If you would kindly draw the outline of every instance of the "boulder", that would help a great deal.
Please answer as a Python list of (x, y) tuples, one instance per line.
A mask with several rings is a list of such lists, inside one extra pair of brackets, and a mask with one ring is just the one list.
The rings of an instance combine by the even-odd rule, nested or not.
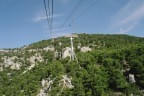
[(135, 82), (135, 78), (134, 74), (129, 74), (129, 82), (131, 83), (135, 83), (136, 81)]

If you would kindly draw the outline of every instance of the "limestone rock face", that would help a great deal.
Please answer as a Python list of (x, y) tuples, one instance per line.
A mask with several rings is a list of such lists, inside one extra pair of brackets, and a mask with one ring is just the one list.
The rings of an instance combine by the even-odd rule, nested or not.
[(59, 85), (62, 86), (64, 87), (62, 88), (69, 88), (70, 89), (74, 87), (71, 82), (72, 78), (70, 78), (66, 75), (61, 76), (63, 77), (62, 80), (61, 80)]
[(37, 52), (39, 50), (35, 49), (32, 49), (28, 50), (28, 52)]
[(15, 56), (11, 57), (4, 56), (6, 57), (1, 58), (3, 59), (3, 65), (5, 68), (9, 68), (8, 67), (13, 70), (19, 70), (21, 66), (21, 63), (15, 60), (19, 59)]
[(29, 58), (29, 60), (31, 64), (35, 64), (37, 62), (42, 62), (43, 60), (42, 56), (39, 54), (35, 54), (35, 55)]
[[(54, 83), (56, 79), (57, 78), (52, 79), (49, 77), (50, 78), (42, 79), (41, 84), (42, 88), (40, 90), (39, 94), (36, 96), (49, 96), (50, 95), (51, 96), (49, 92), (51, 91), (53, 86), (52, 86)], [(66, 75), (62, 75), (62, 79), (58, 81), (60, 82), (59, 83), (58, 86), (61, 87), (60, 91), (58, 91), (56, 96), (62, 96), (60, 94), (62, 93), (63, 89), (67, 88), (72, 89), (70, 88), (74, 88), (74, 87), (71, 82), (72, 78), (70, 78)]]
[(71, 55), (71, 48), (70, 47), (66, 47), (63, 52), (62, 58), (65, 59), (66, 57), (70, 57)]
[(48, 51), (54, 51), (55, 50), (54, 47), (50, 46), (46, 46), (48, 47), (43, 48), (43, 50)]
[(30, 57), (28, 60), (30, 62), (30, 66), (27, 68), (28, 69), (24, 71), (23, 74), (35, 67), (35, 66), (37, 62), (41, 62), (44, 61), (41, 55), (42, 54), (36, 53), (35, 55)]
[(40, 93), (36, 96), (48, 96), (48, 92), (51, 90), (51, 86), (52, 86), (54, 80), (52, 80), (49, 78), (45, 79), (44, 79), (41, 81), (42, 89), (40, 89)]
[(79, 50), (82, 52), (87, 52), (92, 51), (92, 49), (88, 47), (83, 47)]

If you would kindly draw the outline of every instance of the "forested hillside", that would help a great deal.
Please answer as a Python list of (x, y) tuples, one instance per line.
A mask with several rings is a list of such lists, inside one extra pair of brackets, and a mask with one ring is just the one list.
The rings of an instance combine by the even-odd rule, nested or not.
[(137, 37), (125, 35), (113, 35), (91, 34), (78, 34), (78, 37), (73, 39), (74, 43), (74, 49), (76, 54), (77, 60), (74, 61), (70, 61), (68, 53), (64, 54), (70, 46), (70, 39), (67, 37), (62, 37), (56, 38), (53, 43), (51, 39), (49, 40), (45, 40), (38, 42), (32, 44), (21, 48), (8, 50), (10, 52), (1, 52), (0, 55), (0, 96), (133, 96), (144, 96), (144, 38)]

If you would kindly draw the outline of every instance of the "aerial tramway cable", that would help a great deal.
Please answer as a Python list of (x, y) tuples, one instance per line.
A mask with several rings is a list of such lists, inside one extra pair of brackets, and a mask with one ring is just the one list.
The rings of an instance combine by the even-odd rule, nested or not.
[(93, 7), (96, 3), (96, 0), (92, 0), (95, 1), (91, 3), (87, 6), (89, 7), (87, 7), (81, 11), (79, 15), (74, 18), (75, 19), (79, 19), (79, 17), (83, 16), (83, 14), (87, 12), (88, 10), (89, 12), (89, 9)]
[[(83, 0), (80, 0), (77, 4), (73, 9), (71, 13), (66, 19), (62, 25), (61, 27), (64, 27), (66, 24), (71, 25), (72, 25), (71, 22), (72, 24), (74, 20), (79, 19), (82, 15), (83, 17), (83, 14), (87, 12), (88, 11), (90, 11), (88, 10), (96, 4), (96, 0), (93, 0), (94, 1), (95, 2), (92, 2), (90, 1), (92, 1), (92, 0), (91, 0), (88, 1), (92, 3), (89, 4), (86, 8), (85, 8), (82, 10), (78, 16), (73, 16), (76, 14), (73, 14), (77, 11), (77, 7), (78, 9), (83, 2), (81, 1)], [(72, 20), (69, 19), (73, 18), (72, 19)], [(81, 3), (81, 4), (80, 5), (80, 3)], [(87, 4), (88, 4), (88, 3), (87, 2)], [(71, 23), (68, 23), (69, 22)]]
[(74, 7), (71, 12), (65, 20), (63, 24), (61, 24), (63, 25), (59, 27), (64, 27), (67, 22), (73, 17), (75, 13), (78, 9), (80, 6), (85, 0), (79, 0), (78, 2)]
[(43, 0), (43, 1), (45, 12), (48, 25), (49, 25), (49, 15), (47, 9), (46, 0)]
[(45, 12), (48, 25), (49, 30), (52, 38), (53, 38), (53, 34), (52, 36), (53, 32), (53, 21), (54, 7), (54, 0), (43, 0)]

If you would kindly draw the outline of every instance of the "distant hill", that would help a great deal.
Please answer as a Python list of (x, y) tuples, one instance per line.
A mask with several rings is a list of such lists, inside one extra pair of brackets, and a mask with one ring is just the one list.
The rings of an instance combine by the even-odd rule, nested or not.
[(74, 45), (74, 50), (76, 54), (77, 60), (70, 61), (70, 38), (63, 36), (64, 37), (55, 38), (53, 43), (52, 39), (47, 40), (43, 40), (29, 45), (22, 48), (12, 49), (7, 52), (0, 54), (0, 96), (131, 96), (129, 95), (138, 96), (143, 96), (144, 84), (144, 42), (144, 38), (126, 35), (118, 35), (88, 34), (78, 34), (79, 36), (73, 39)]

